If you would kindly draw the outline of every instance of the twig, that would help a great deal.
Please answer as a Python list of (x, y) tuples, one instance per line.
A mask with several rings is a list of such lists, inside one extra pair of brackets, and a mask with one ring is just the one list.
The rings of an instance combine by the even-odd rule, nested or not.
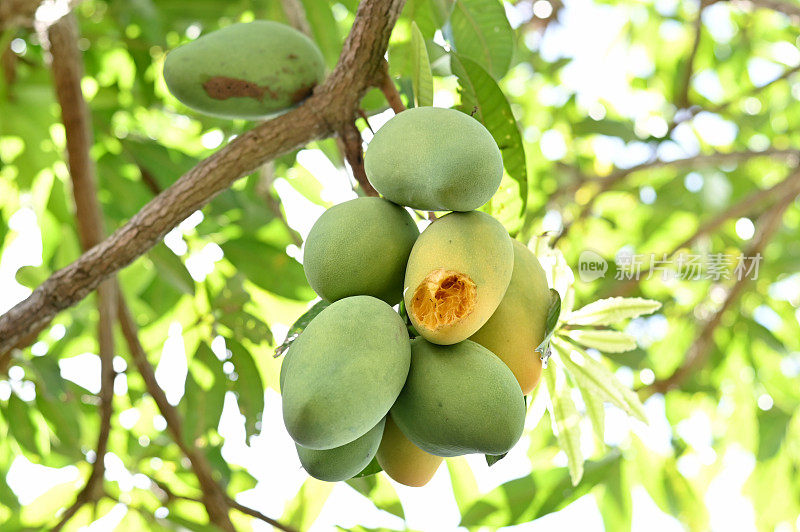
[(306, 16), (305, 8), (304, 7), (300, 0), (281, 0), (281, 4), (286, 15), (290, 25), (299, 31), (310, 37), (312, 36), (312, 31)]
[(289, 234), (293, 242), (298, 248), (302, 246), (302, 239), (299, 233), (290, 227), (283, 212), (279, 201), (274, 198), (271, 192), (272, 186), (275, 178), (274, 165), (271, 161), (262, 166), (258, 173), (258, 180), (255, 187), (256, 192), (266, 204), (273, 216), (280, 221)]
[(139, 169), (142, 181), (154, 196), (156, 196), (162, 192), (161, 186), (160, 186), (155, 178), (150, 171), (143, 166), (137, 163), (138, 170)]
[[(89, 114), (81, 92), (80, 84), (83, 74), (83, 64), (81, 54), (77, 46), (77, 23), (74, 15), (68, 14), (50, 27), (48, 33), (52, 63), (53, 78), (65, 130), (68, 163), (75, 205), (79, 237), (84, 250), (91, 248), (104, 237), (102, 214), (96, 198), (95, 169), (90, 154), (92, 138)], [(115, 373), (113, 368), (115, 303), (115, 289), (113, 280), (106, 280), (98, 286), (98, 341), (101, 364), (100, 423), (94, 464), (88, 479), (71, 506), (67, 508), (53, 530), (58, 532), (84, 504), (98, 501), (103, 494), (104, 460), (107, 449), (113, 410), (113, 392)]]
[(368, 196), (378, 196), (378, 193), (371, 184), (368, 179), (365, 171), (362, 145), (363, 141), (360, 132), (354, 122), (349, 122), (340, 129), (339, 136), (345, 157), (350, 166), (354, 177), (364, 192)]
[(224, 530), (231, 531), (235, 530), (228, 515), (228, 506), (226, 500), (226, 496), (214, 479), (211, 466), (203, 453), (195, 447), (186, 443), (182, 435), (182, 421), (176, 408), (168, 402), (166, 395), (157, 382), (153, 368), (149, 362), (139, 340), (137, 327), (120, 291), (117, 301), (117, 310), (119, 322), (132, 359), (143, 379), (148, 392), (152, 397), (167, 424), (167, 429), (175, 442), (183, 453), (190, 461), (192, 470), (197, 478), (203, 495), (202, 501), (205, 506), (209, 516), (209, 520)]
[[(722, 305), (704, 325), (701, 331), (689, 349), (683, 363), (667, 378), (658, 380), (650, 385), (640, 389), (640, 396), (645, 398), (655, 393), (665, 393), (680, 386), (685, 380), (697, 370), (704, 366), (711, 353), (713, 345), (713, 333), (720, 324), (723, 316), (738, 298), (750, 281), (749, 275), (742, 275), (731, 288)], [(755, 239), (745, 252), (745, 256), (751, 260), (762, 253), (771, 239), (780, 227), (784, 214), (800, 192), (800, 186), (794, 181), (794, 186), (790, 193), (783, 197), (774, 209), (768, 210), (760, 217), (759, 221), (762, 225)]]
[(396, 114), (406, 110), (406, 106), (403, 104), (402, 100), (389, 71), (388, 63), (384, 60), (377, 80), (376, 85), (383, 93), (390, 106)]
[(756, 8), (763, 8), (772, 10), (783, 14), (791, 18), (795, 21), (800, 20), (800, 5), (782, 0), (741, 0), (734, 2), (737, 5), (750, 5)]
[(702, 30), (702, 13), (704, 8), (707, 4), (706, 0), (701, 0), (694, 26), (694, 36), (691, 49), (687, 59), (681, 82), (680, 89), (676, 95), (675, 104), (680, 109), (684, 109), (689, 107), (689, 91), (694, 70), (694, 65), (701, 38)]
[(47, 323), (60, 311), (80, 301), (104, 279), (130, 263), (151, 248), (170, 230), (239, 178), (252, 172), (267, 161), (319, 138), (326, 137), (340, 129), (345, 122), (352, 122), (361, 98), (375, 79), (384, 59), (389, 36), (403, 6), (404, 0), (364, 0), (359, 5), (351, 31), (345, 43), (338, 64), (326, 81), (315, 89), (314, 94), (292, 111), (264, 123), (241, 135), (211, 156), (201, 162), (141, 209), (136, 215), (109, 237), (85, 253), (73, 263), (53, 274), (28, 297), (0, 317), (0, 353), (6, 353), (24, 337)]

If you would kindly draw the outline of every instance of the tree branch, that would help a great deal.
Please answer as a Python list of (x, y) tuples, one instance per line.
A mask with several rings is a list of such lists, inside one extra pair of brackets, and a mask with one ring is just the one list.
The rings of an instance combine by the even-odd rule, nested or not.
[(281, 0), (281, 4), (284, 12), (290, 25), (299, 31), (310, 37), (312, 36), (312, 31), (306, 16), (305, 8), (304, 7), (300, 0)]
[(800, 5), (782, 0), (740, 0), (735, 2), (736, 5), (750, 5), (756, 8), (763, 8), (772, 10), (783, 14), (789, 17), (795, 21), (800, 20)]
[(702, 33), (702, 13), (704, 8), (707, 4), (707, 0), (701, 0), (694, 26), (694, 35), (691, 49), (687, 59), (680, 87), (675, 99), (675, 105), (680, 109), (684, 109), (689, 107), (689, 91), (694, 70), (694, 65)]
[(376, 85), (383, 93), (392, 110), (397, 114), (407, 109), (403, 103), (399, 93), (389, 72), (388, 62), (384, 60), (382, 66)]
[[(696, 371), (703, 367), (707, 361), (713, 349), (713, 333), (720, 324), (725, 313), (729, 309), (742, 293), (750, 280), (749, 276), (743, 275), (730, 289), (722, 305), (704, 325), (700, 333), (690, 347), (682, 364), (667, 378), (658, 380), (650, 385), (640, 389), (640, 396), (645, 398), (655, 393), (665, 393), (679, 387)], [(755, 239), (745, 252), (744, 256), (751, 259), (762, 253), (771, 239), (780, 227), (785, 212), (800, 193), (800, 185), (797, 181), (793, 181), (793, 187), (790, 192), (785, 195), (773, 209), (766, 211), (759, 219), (761, 227)]]
[(5, 353), (25, 336), (48, 322), (60, 311), (80, 301), (104, 279), (130, 263), (160, 241), (166, 233), (242, 176), (250, 173), (269, 160), (319, 138), (328, 136), (356, 117), (359, 102), (379, 72), (392, 28), (404, 4), (404, 0), (365, 0), (359, 4), (355, 19), (336, 68), (324, 83), (316, 88), (313, 95), (292, 111), (260, 125), (240, 136), (185, 174), (109, 237), (83, 254), (78, 260), (58, 271), (33, 291), (31, 295), (0, 317), (0, 353)]
[[(800, 173), (795, 169), (788, 177), (768, 189), (761, 189), (746, 197), (701, 225), (694, 233), (672, 248), (667, 254), (670, 258), (680, 250), (689, 246), (700, 238), (713, 232), (727, 220), (740, 217), (750, 213), (763, 202), (770, 199), (783, 197), (800, 183)], [(642, 271), (640, 275), (621, 283), (617, 284), (616, 288), (605, 297), (616, 297), (629, 295), (637, 284), (641, 281), (642, 277), (650, 273), (651, 267)]]
[[(77, 21), (70, 13), (51, 26), (48, 33), (52, 63), (53, 79), (65, 130), (68, 163), (73, 192), (79, 236), (83, 250), (90, 248), (103, 239), (103, 225), (102, 214), (96, 199), (95, 168), (89, 152), (92, 142), (92, 138), (89, 113), (82, 95), (80, 85), (83, 74), (83, 65), (81, 53), (77, 46)], [(54, 531), (60, 530), (84, 504), (98, 501), (103, 494), (104, 460), (107, 449), (113, 410), (113, 392), (115, 373), (113, 368), (115, 303), (115, 287), (113, 281), (108, 280), (98, 285), (98, 340), (101, 365), (100, 422), (95, 459), (90, 476), (74, 502), (63, 514)]]
[[(587, 183), (597, 182), (598, 189), (582, 208), (580, 212), (570, 223), (566, 224), (560, 234), (555, 237), (551, 245), (554, 246), (569, 230), (574, 223), (587, 217), (591, 211), (598, 197), (632, 174), (642, 171), (668, 167), (672, 168), (697, 167), (730, 163), (737, 163), (764, 156), (793, 160), (795, 166), (800, 158), (800, 149), (771, 149), (760, 151), (747, 150), (732, 152), (717, 152), (668, 161), (653, 159), (626, 169), (619, 169), (604, 177), (583, 181)], [(580, 188), (581, 184), (574, 184), (571, 188)]]

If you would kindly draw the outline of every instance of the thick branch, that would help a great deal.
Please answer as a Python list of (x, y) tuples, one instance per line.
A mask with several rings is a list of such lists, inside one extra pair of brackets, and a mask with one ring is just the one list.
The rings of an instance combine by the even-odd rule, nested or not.
[[(74, 16), (70, 13), (51, 26), (48, 33), (56, 95), (60, 105), (65, 132), (70, 175), (73, 191), (79, 237), (84, 250), (89, 249), (103, 238), (102, 214), (96, 199), (95, 169), (89, 153), (92, 141), (89, 113), (82, 95), (80, 84), (83, 73), (83, 64), (81, 54), (77, 46), (77, 24)], [(101, 363), (100, 422), (95, 459), (89, 478), (71, 506), (66, 510), (53, 530), (59, 531), (84, 504), (98, 501), (103, 492), (104, 458), (107, 450), (113, 409), (113, 392), (115, 373), (113, 368), (115, 305), (115, 284), (109, 280), (98, 285), (98, 340)]]
[(252, 172), (267, 161), (319, 138), (330, 135), (344, 124), (355, 119), (359, 101), (376, 76), (383, 60), (391, 30), (403, 6), (404, 0), (366, 0), (359, 5), (352, 30), (346, 41), (337, 66), (324, 84), (318, 87), (312, 96), (292, 111), (260, 125), (239, 137), (188, 172), (153, 200), (108, 238), (85, 253), (75, 262), (56, 272), (28, 297), (0, 317), (0, 353), (6, 352), (27, 334), (48, 322), (57, 313), (81, 300), (105, 278), (127, 265), (155, 245), (167, 232), (242, 176)]
[(698, 51), (702, 33), (702, 11), (706, 4), (706, 0), (701, 0), (700, 5), (694, 25), (694, 35), (691, 49), (686, 62), (679, 90), (676, 95), (675, 102), (676, 106), (680, 109), (689, 108), (689, 91), (695, 67), (695, 60)]
[[(730, 309), (746, 287), (751, 279), (748, 275), (742, 275), (731, 288), (722, 305), (704, 325), (700, 333), (690, 347), (682, 365), (675, 370), (669, 377), (655, 381), (654, 383), (640, 390), (640, 395), (646, 397), (656, 393), (663, 393), (679, 387), (695, 372), (705, 365), (713, 349), (713, 335), (715, 330), (719, 326), (726, 311)], [(744, 256), (751, 259), (763, 253), (768, 243), (780, 227), (784, 214), (800, 192), (800, 186), (794, 181), (794, 188), (784, 196), (775, 208), (764, 213), (759, 220), (761, 227), (755, 239), (745, 252)]]

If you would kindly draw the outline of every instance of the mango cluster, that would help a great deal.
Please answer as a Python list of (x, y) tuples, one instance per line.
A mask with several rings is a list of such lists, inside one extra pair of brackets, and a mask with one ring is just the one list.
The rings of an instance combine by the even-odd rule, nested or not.
[[(487, 202), (498, 189), (503, 173), (502, 155), (492, 136), (477, 120), (457, 110), (427, 107), (402, 111), (385, 124), (373, 137), (364, 159), (368, 178), (382, 198), (362, 197), (329, 208), (312, 227), (304, 246), (304, 268), (308, 282), (320, 297), (332, 303), (315, 317), (292, 345), (283, 361), (280, 378), (285, 426), (296, 443), (299, 460), (310, 475), (325, 481), (345, 480), (361, 473), (374, 461), (393, 479), (408, 486), (426, 485), (446, 457), (475, 453), (503, 456), (521, 438), (526, 411), (525, 395), (535, 389), (543, 369), (536, 349), (543, 340), (550, 296), (545, 274), (533, 252), (513, 238), (491, 215), (474, 210)], [(450, 212), (436, 219), (420, 234), (410, 212), (406, 208)]]

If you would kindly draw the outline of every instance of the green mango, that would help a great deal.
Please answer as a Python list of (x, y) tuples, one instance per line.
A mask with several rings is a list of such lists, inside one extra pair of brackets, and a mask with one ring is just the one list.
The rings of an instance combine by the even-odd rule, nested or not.
[(303, 468), (313, 477), (320, 480), (331, 482), (342, 481), (353, 477), (365, 468), (375, 456), (381, 441), (386, 419), (382, 419), (378, 424), (363, 435), (355, 440), (342, 446), (326, 450), (315, 450), (306, 448), (296, 444), (297, 453)]
[(418, 447), (431, 454), (444, 457), (473, 453), (500, 455), (509, 451), (522, 436), (526, 410), (523, 394), (512, 372), (498, 357), (485, 348), (469, 340), (451, 346), (440, 346), (417, 337), (411, 342), (412, 358), (407, 382), (391, 410), (391, 417), (405, 436)]
[(488, 201), (499, 188), (503, 172), (501, 152), (489, 131), (476, 119), (457, 110), (431, 107), (418, 107), (398, 113), (378, 130), (369, 144), (365, 156), (365, 171), (373, 187), (390, 201), (416, 209), (432, 211), (468, 211), (476, 209)]
[(386, 303), (370, 296), (352, 296), (333, 303), (312, 320), (291, 346), (282, 366), (282, 404), (284, 423), (295, 442), (310, 449), (331, 449), (352, 442), (374, 427), (387, 413), (402, 388), (408, 374), (410, 361), (410, 343), (403, 319)]
[(404, 298), (409, 317), (419, 334), (431, 342), (444, 345), (457, 343), (468, 338), (486, 323), (502, 300), (510, 281), (513, 269), (513, 249), (510, 236), (502, 225), (489, 215), (478, 211), (465, 213), (451, 213), (438, 219), (425, 229), (414, 245), (407, 265), (404, 286)]
[(170, 92), (185, 105), (204, 114), (226, 118), (261, 119), (284, 112), (306, 98), (324, 78), (325, 69), (323, 56), (314, 42), (302, 33), (288, 26), (272, 21), (259, 20), (246, 23), (237, 23), (212, 32), (173, 50), (167, 55), (164, 66), (164, 78)]
[(534, 350), (544, 341), (546, 320), (550, 302), (550, 293), (545, 273), (534, 253), (519, 241), (513, 240), (514, 254), (514, 265), (511, 280), (505, 295), (492, 316), (470, 339), (484, 346), (500, 358), (511, 369), (518, 381), (524, 394), (530, 393), (539, 382), (542, 372), (542, 364), (539, 353)]
[(372, 197), (364, 197), (338, 204), (325, 211), (312, 228), (304, 245), (304, 270), (309, 283), (319, 296), (331, 302), (351, 295), (371, 295), (394, 305), (402, 299), (403, 282), (406, 264), (413, 245), (419, 235), (415, 222), (405, 209), (386, 200)]

